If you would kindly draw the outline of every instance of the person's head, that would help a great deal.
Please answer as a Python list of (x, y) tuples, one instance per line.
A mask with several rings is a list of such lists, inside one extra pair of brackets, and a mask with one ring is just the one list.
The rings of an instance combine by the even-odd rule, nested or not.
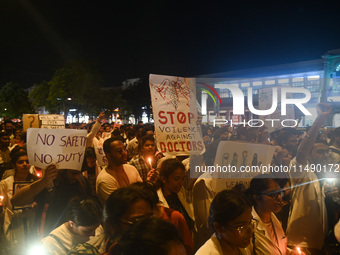
[(103, 147), (105, 154), (108, 160), (109, 164), (118, 166), (127, 163), (127, 153), (124, 145), (122, 141), (117, 137), (113, 137), (108, 139), (104, 141)]
[(95, 151), (93, 147), (89, 147), (85, 149), (85, 157), (86, 165), (90, 168), (94, 167), (96, 163), (96, 156)]
[(287, 128), (280, 130), (277, 140), (278, 144), (278, 145), (285, 149), (287, 149), (290, 154), (295, 156), (296, 153), (299, 145), (299, 136), (301, 133), (301, 132), (293, 128)]
[(78, 197), (75, 197), (70, 200), (68, 204), (66, 216), (69, 224), (70, 230), (73, 234), (81, 236), (95, 236), (95, 230), (99, 225), (101, 221), (102, 215), (99, 205), (92, 199), (88, 198), (84, 200)]
[(315, 165), (320, 164), (326, 164), (328, 163), (329, 155), (328, 156), (329, 147), (326, 141), (322, 140), (324, 139), (317, 138), (311, 150), (309, 157), (309, 161), (310, 163)]
[(140, 151), (143, 156), (154, 156), (155, 152), (155, 141), (153, 136), (151, 135), (145, 135), (147, 136), (143, 136), (139, 144), (140, 148)]
[(159, 172), (161, 184), (164, 195), (169, 195), (173, 193), (178, 193), (181, 189), (183, 185), (185, 177), (185, 167), (181, 162), (176, 159), (167, 159), (162, 162)]
[(10, 152), (11, 162), (16, 173), (28, 174), (29, 173), (30, 165), (28, 159), (27, 152), (26, 150), (22, 148), (17, 146)]
[(155, 216), (161, 216), (160, 213), (158, 206), (160, 203), (158, 195), (155, 188), (154, 188), (153, 184), (146, 182), (137, 182), (129, 185), (130, 188), (134, 189), (141, 190), (146, 193), (147, 193), (149, 198), (152, 203), (152, 208)]
[(99, 139), (102, 137), (102, 131), (99, 130), (96, 135), (96, 138)]
[(271, 174), (260, 174), (251, 180), (249, 189), (247, 191), (248, 196), (250, 200), (254, 206), (256, 211), (268, 212), (272, 212), (276, 213), (280, 211), (283, 205), (282, 200), (284, 196), (285, 192), (281, 188), (277, 179), (273, 178), (274, 176)]
[(142, 189), (138, 189), (129, 187), (123, 187), (125, 188), (120, 188), (111, 193), (105, 203), (103, 216), (105, 233), (107, 237), (113, 239), (120, 236), (123, 233), (132, 225), (138, 221), (144, 218), (151, 217), (153, 214), (153, 202), (148, 193)]
[(17, 132), (19, 133), (15, 133), (15, 143), (20, 146), (21, 146), (26, 143), (26, 132)]
[(120, 130), (116, 128), (117, 129), (115, 129), (111, 132), (111, 136), (114, 137), (121, 136)]
[(155, 218), (149, 218), (138, 222), (127, 231), (122, 237), (114, 248), (111, 254), (123, 255), (134, 255), (138, 254), (159, 255), (185, 255), (186, 253), (182, 240), (175, 226), (169, 222), (161, 219)]
[(13, 123), (12, 121), (5, 121), (5, 128), (6, 132), (11, 134), (12, 132), (13, 134), (13, 128), (14, 130)]
[(152, 125), (144, 125), (142, 130), (141, 135), (143, 137), (147, 135), (149, 136), (153, 136), (154, 134), (154, 129)]
[(210, 206), (209, 219), (208, 218), (209, 225), (215, 233), (219, 239), (224, 241), (228, 246), (244, 248), (249, 245), (252, 234), (253, 233), (252, 229), (251, 218), (252, 220), (251, 211), (251, 204), (243, 194), (232, 190), (223, 190), (216, 195), (212, 202)]
[(9, 146), (10, 142), (10, 135), (6, 132), (0, 132), (0, 146), (1, 148), (5, 148)]

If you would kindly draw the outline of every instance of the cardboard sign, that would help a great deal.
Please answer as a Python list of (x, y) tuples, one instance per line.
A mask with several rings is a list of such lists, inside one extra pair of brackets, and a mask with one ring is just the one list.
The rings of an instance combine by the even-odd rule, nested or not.
[(23, 131), (26, 132), (28, 128), (39, 128), (40, 126), (39, 115), (37, 114), (23, 114)]
[(64, 129), (65, 127), (65, 122), (64, 115), (58, 114), (45, 114), (43, 115), (39, 115), (39, 119), (41, 122), (41, 128), (52, 129)]
[(30, 163), (31, 164), (40, 168), (45, 168), (51, 164), (56, 164), (58, 169), (66, 169), (81, 170), (84, 157), (87, 134), (87, 130), (61, 129), (43, 129), (31, 128), (27, 130), (27, 150)]
[(157, 75), (150, 75), (150, 88), (154, 121), (157, 145), (158, 149), (167, 156), (186, 155), (197, 155), (205, 153), (205, 148), (201, 134), (201, 127), (197, 123), (198, 117), (197, 119), (198, 112), (196, 104), (196, 88), (195, 79)]

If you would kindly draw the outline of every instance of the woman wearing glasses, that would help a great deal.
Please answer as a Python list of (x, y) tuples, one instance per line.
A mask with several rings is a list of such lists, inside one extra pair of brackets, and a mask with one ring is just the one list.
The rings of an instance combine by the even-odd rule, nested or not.
[(274, 213), (278, 213), (285, 204), (282, 199), (284, 192), (280, 187), (277, 181), (272, 174), (260, 174), (251, 180), (249, 189), (247, 191), (250, 201), (253, 203), (252, 214), (254, 225), (254, 231), (252, 243), (253, 243), (253, 253), (258, 255), (263, 254), (280, 255), (284, 255), (288, 254), (293, 255), (304, 254), (302, 251), (287, 249), (287, 240), (281, 224)]
[(236, 255), (246, 255), (251, 254), (250, 243), (253, 232), (251, 218), (251, 205), (245, 196), (238, 192), (230, 190), (223, 190), (216, 195), (211, 204), (209, 216), (209, 225), (212, 229), (214, 233), (211, 237), (196, 253), (196, 255), (208, 255), (206, 254), (215, 255), (221, 254)]

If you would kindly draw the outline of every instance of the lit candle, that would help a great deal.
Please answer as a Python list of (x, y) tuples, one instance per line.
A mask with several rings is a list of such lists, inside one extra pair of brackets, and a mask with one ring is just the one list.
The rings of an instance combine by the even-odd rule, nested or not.
[(152, 169), (151, 156), (150, 158), (149, 156), (148, 161)]
[(1, 195), (0, 198), (0, 205), (1, 207), (4, 199), (4, 196)]
[(297, 247), (297, 250), (299, 254), (302, 254), (300, 248), (301, 247)]

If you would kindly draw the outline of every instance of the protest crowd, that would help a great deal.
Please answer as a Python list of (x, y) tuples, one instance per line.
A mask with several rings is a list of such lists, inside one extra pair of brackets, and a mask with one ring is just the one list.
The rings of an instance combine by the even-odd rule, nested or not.
[[(57, 164), (51, 164), (42, 169), (30, 162), (26, 133), (20, 125), (5, 118), (1, 124), (0, 141), (0, 185), (1, 213), (0, 254), (28, 254), (32, 249), (35, 254), (197, 254), (254, 254), (259, 255), (284, 254), (339, 254), (340, 228), (339, 218), (340, 206), (338, 171), (340, 160), (340, 128), (329, 129), (321, 127), (332, 112), (329, 104), (317, 104), (317, 117), (312, 126), (305, 130), (289, 127), (269, 132), (267, 127), (227, 126), (215, 127), (200, 123), (205, 150), (202, 155), (186, 155), (168, 156), (157, 147), (154, 124), (124, 124), (119, 126), (105, 122), (105, 116), (102, 112), (93, 123), (66, 125), (66, 129), (87, 129), (84, 157), (80, 171), (72, 169), (60, 169)], [(211, 166), (215, 164), (220, 144), (239, 144), (243, 149), (250, 145), (263, 146), (274, 152), (269, 165), (289, 167), (290, 171), (258, 173), (247, 182), (235, 182), (227, 189), (215, 190), (214, 180), (225, 183), (229, 179), (213, 178), (215, 173), (207, 171), (196, 172), (191, 169), (194, 165)], [(245, 165), (262, 167), (257, 152), (250, 161), (249, 151), (245, 149), (242, 155), (223, 153), (223, 163), (239, 167), (242, 160)], [(105, 157), (99, 160), (100, 150)]]

